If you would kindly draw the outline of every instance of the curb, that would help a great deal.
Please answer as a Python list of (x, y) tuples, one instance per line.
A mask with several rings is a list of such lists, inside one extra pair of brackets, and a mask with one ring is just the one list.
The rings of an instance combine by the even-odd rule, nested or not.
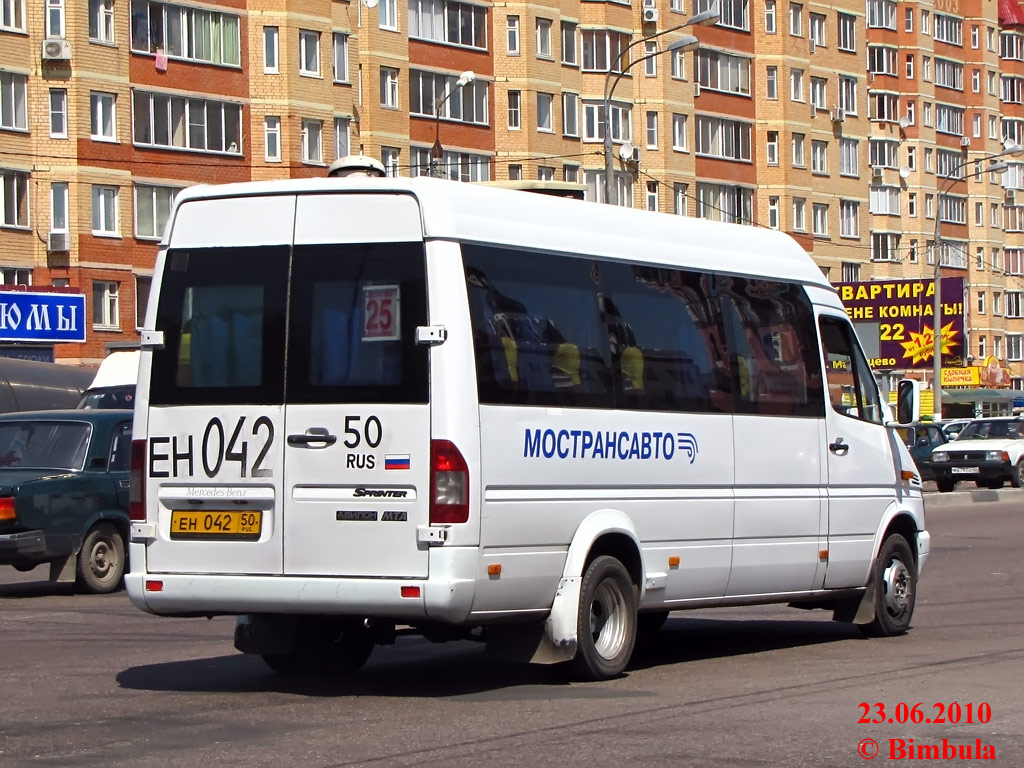
[(1024, 489), (1008, 487), (1001, 489), (980, 489), (974, 487), (973, 481), (966, 481), (959, 484), (956, 490), (948, 493), (942, 493), (938, 492), (933, 482), (925, 482), (924, 487), (924, 500), (926, 509), (938, 507), (962, 505), (968, 503), (1008, 501), (1019, 501), (1024, 502)]

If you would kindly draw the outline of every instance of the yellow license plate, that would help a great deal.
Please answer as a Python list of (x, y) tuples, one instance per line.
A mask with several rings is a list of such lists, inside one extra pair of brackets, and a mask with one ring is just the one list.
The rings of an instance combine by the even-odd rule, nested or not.
[(258, 540), (261, 532), (262, 511), (248, 510), (172, 510), (170, 535), (172, 539), (210, 539)]

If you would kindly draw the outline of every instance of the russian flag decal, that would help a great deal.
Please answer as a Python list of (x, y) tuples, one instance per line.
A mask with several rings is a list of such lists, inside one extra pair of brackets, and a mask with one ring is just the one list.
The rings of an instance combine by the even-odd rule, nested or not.
[(410, 469), (410, 455), (406, 454), (385, 454), (385, 470), (406, 470)]

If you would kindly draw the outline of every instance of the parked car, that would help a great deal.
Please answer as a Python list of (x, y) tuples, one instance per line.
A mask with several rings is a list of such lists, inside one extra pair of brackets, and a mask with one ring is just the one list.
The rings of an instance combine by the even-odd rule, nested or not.
[(979, 487), (1000, 488), (1007, 479), (1015, 488), (1024, 485), (1024, 421), (1016, 417), (994, 417), (973, 420), (962, 430), (956, 440), (933, 449), (931, 459), (932, 466), (939, 491), (946, 492), (952, 491), (959, 480), (974, 480)]
[(961, 418), (963, 419), (954, 419), (938, 422), (938, 424), (944, 433), (947, 441), (951, 441), (957, 438), (959, 434), (973, 419)]
[(126, 545), (130, 528), (128, 510), (128, 479), (133, 411), (121, 409), (20, 412), (0, 416), (0, 563), (25, 571), (49, 562), (51, 581), (77, 581), (81, 588), (94, 593), (111, 592), (120, 586), (126, 565)]
[(897, 432), (907, 447), (916, 464), (922, 480), (935, 480), (935, 475), (932, 466), (932, 452), (934, 448), (947, 443), (948, 439), (940, 426), (934, 423), (916, 423), (896, 428)]

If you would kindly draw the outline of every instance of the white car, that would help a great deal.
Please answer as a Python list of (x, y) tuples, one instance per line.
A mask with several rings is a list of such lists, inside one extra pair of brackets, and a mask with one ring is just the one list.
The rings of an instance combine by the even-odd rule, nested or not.
[(931, 456), (935, 479), (939, 492), (951, 492), (959, 480), (974, 480), (979, 487), (1000, 488), (1007, 479), (1015, 488), (1024, 485), (1024, 421), (1016, 417), (993, 417), (973, 420), (961, 431), (956, 440), (934, 449)]

